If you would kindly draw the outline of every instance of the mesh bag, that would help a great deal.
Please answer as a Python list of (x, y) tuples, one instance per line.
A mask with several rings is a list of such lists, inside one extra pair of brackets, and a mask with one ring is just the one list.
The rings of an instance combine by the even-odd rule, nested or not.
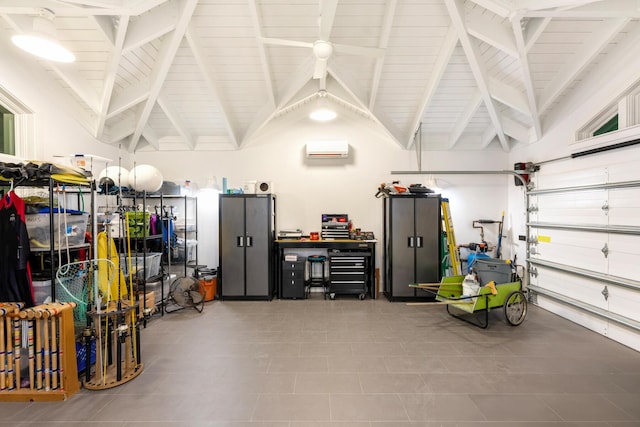
[(115, 276), (116, 270), (115, 264), (111, 261), (103, 258), (99, 260), (92, 260), (75, 262), (63, 265), (56, 271), (56, 300), (63, 302), (73, 302), (77, 304), (73, 312), (75, 326), (84, 326), (86, 323), (86, 314), (89, 304), (90, 299), (94, 299), (97, 293), (99, 293), (97, 285), (98, 275), (100, 271), (107, 274), (100, 274), (100, 277), (108, 277), (109, 285)]

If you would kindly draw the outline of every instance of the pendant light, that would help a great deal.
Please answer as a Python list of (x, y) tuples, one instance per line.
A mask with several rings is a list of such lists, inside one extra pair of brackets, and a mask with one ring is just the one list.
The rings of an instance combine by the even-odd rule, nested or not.
[(327, 94), (326, 90), (320, 90), (318, 93), (318, 100), (315, 108), (309, 115), (310, 119), (315, 121), (324, 122), (332, 120), (337, 117), (337, 113), (329, 107), (327, 99)]
[(67, 63), (75, 61), (75, 55), (59, 43), (56, 34), (56, 30), (53, 22), (54, 14), (50, 9), (40, 9), (39, 15), (33, 18), (33, 26), (32, 31), (28, 31), (22, 34), (12, 35), (12, 42), (17, 46), (25, 51), (41, 58), (57, 62), (65, 62)]

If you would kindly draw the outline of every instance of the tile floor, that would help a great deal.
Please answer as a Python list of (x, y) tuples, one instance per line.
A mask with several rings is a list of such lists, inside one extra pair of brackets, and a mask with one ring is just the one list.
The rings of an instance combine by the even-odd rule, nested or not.
[(640, 353), (634, 351), (533, 306), (520, 327), (507, 327), (500, 312), (492, 312), (490, 329), (482, 330), (448, 316), (443, 306), (410, 306), (381, 299), (360, 301), (349, 296), (326, 301), (315, 296), (308, 300), (276, 300), (269, 302), (228, 301), (207, 303), (201, 315), (191, 309), (154, 318), (142, 332), (144, 372), (129, 383), (103, 392), (82, 390), (65, 402), (39, 403), (0, 403), (0, 426), (40, 426), (139, 427), (143, 426), (276, 427), (517, 426), (523, 427), (590, 426), (640, 426)]

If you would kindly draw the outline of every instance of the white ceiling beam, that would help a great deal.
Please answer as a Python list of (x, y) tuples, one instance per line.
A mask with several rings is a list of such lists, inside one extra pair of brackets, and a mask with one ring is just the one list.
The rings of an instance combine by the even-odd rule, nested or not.
[[(114, 17), (108, 16), (97, 16), (89, 16), (90, 20), (93, 21), (96, 27), (102, 34), (112, 47), (115, 43)], [(128, 19), (128, 16), (125, 18)]]
[(158, 96), (157, 103), (182, 138), (185, 144), (192, 151), (195, 147), (195, 139), (180, 116), (178, 112), (174, 110), (174, 109), (168, 100), (162, 94)]
[(459, 39), (455, 28), (452, 25), (448, 30), (433, 68), (433, 70), (430, 74), (428, 83), (421, 98), (415, 115), (411, 123), (409, 130), (410, 134), (405, 136), (406, 145), (409, 149), (413, 144), (414, 139), (413, 137), (419, 126), (423, 116), (426, 110), (430, 104), (440, 84), (442, 78), (450, 61)]
[(577, 75), (583, 71), (585, 67), (595, 59), (598, 54), (602, 51), (630, 20), (629, 18), (624, 18), (604, 21), (601, 27), (596, 30), (583, 44), (557, 73), (555, 77), (540, 96), (540, 113), (546, 111), (553, 103), (569, 86), (575, 79)]
[(268, 60), (266, 54), (266, 50), (263, 42), (261, 41), (263, 36), (261, 19), (259, 14), (256, 0), (248, 0), (249, 10), (250, 8), (251, 17), (256, 38), (257, 47), (266, 88), (266, 91), (270, 102), (274, 107), (276, 104), (276, 96), (273, 85), (273, 80), (270, 69)]
[(484, 149), (488, 147), (494, 140), (497, 136), (495, 129), (491, 126), (489, 126), (485, 131), (481, 137), (481, 142), (480, 149)]
[(530, 140), (529, 129), (521, 124), (510, 118), (504, 115), (501, 119), (505, 133), (517, 141), (527, 144), (531, 141)]
[(471, 0), (476, 4), (477, 4), (494, 13), (504, 18), (508, 17), (512, 10), (510, 2), (503, 0)]
[(119, 142), (133, 134), (135, 130), (135, 123), (130, 119), (123, 119), (114, 124), (109, 127), (108, 132), (108, 141), (111, 145)]
[(469, 34), (486, 43), (502, 51), (517, 59), (518, 54), (512, 30), (502, 23), (497, 20), (492, 18), (490, 14), (481, 14), (475, 13), (466, 17), (466, 29)]
[(149, 95), (143, 104), (138, 107), (136, 129), (130, 140), (128, 150), (134, 153), (143, 130), (147, 124), (150, 115), (178, 49), (183, 39), (189, 23), (197, 4), (197, 0), (184, 0), (179, 14), (176, 20), (175, 30), (165, 38), (159, 51), (157, 60), (151, 74), (151, 84), (149, 89)]
[[(546, 28), (551, 21), (551, 18), (547, 17), (548, 18), (530, 18), (527, 20), (526, 27), (524, 30), (525, 46), (525, 52), (528, 52), (538, 39), (543, 33)], [(522, 16), (518, 14), (518, 22), (520, 26), (522, 22)], [(517, 38), (516, 43), (518, 44)], [(516, 31), (514, 27), (514, 32)]]
[[(387, 48), (390, 35), (395, 15), (397, 0), (389, 0), (386, 5), (381, 32), (378, 43), (378, 48), (383, 49)], [(379, 87), (384, 63), (384, 56), (376, 58), (376, 59), (373, 77), (370, 92), (369, 107), (370, 111), (374, 108)]]
[(117, 93), (112, 93), (108, 111), (106, 115), (106, 119), (110, 119), (142, 102), (148, 98), (150, 91), (150, 79), (145, 79)]
[(160, 150), (160, 146), (159, 139), (156, 133), (150, 126), (146, 125), (142, 133), (142, 137), (156, 150)]
[(528, 49), (524, 38), (524, 34), (522, 30), (521, 20), (519, 16), (514, 16), (511, 21), (514, 35), (518, 52), (518, 58), (521, 66), (526, 95), (526, 101), (531, 119), (534, 135), (534, 140), (537, 141), (542, 137), (542, 130), (540, 118), (537, 105), (536, 94), (527, 55)]
[(366, 101), (365, 90), (361, 86), (358, 80), (351, 74), (346, 71), (340, 64), (339, 58), (333, 58), (328, 67), (328, 72), (342, 87), (356, 102), (357, 106), (366, 113), (370, 115), (374, 122), (381, 126), (387, 136), (389, 137), (400, 146), (404, 147), (401, 141), (401, 133), (390, 119), (389, 120), (381, 109), (377, 109), (373, 111), (368, 108)]
[(96, 128), (96, 138), (101, 139), (104, 132), (104, 129), (107, 118), (109, 112), (109, 108), (113, 94), (113, 90), (118, 69), (122, 55), (122, 50), (128, 26), (129, 20), (129, 16), (122, 16), (118, 23), (118, 28), (114, 31), (115, 35), (112, 50), (109, 55), (105, 69), (104, 76), (104, 81), (100, 107), (99, 108), (98, 120)]
[(222, 117), (226, 131), (230, 139), (234, 146), (238, 147), (238, 138), (235, 129), (231, 122), (229, 112), (229, 108), (220, 96), (220, 91), (215, 77), (207, 63), (206, 56), (200, 43), (200, 39), (191, 25), (187, 29), (186, 34), (186, 38), (196, 62), (213, 97), (213, 100), (217, 105)]
[(458, 119), (453, 131), (449, 136), (449, 140), (447, 145), (447, 149), (453, 148), (457, 143), (468, 125), (482, 103), (482, 98), (479, 91), (476, 91), (469, 100), (465, 109)]
[(123, 49), (125, 53), (137, 48), (170, 32), (176, 28), (176, 20), (178, 13), (177, 3), (173, 2), (169, 2), (150, 11), (142, 15), (139, 19), (130, 22)]
[(308, 83), (313, 77), (313, 73), (315, 61), (315, 57), (312, 53), (297, 69), (292, 75), (294, 76), (288, 83), (288, 85), (277, 92), (282, 93), (276, 106), (268, 102), (262, 107), (245, 133), (241, 141), (240, 146), (246, 145), (255, 134), (265, 127), (272, 118)]
[(531, 114), (526, 96), (516, 88), (500, 80), (490, 76), (487, 80), (488, 87), (492, 98), (526, 115), (530, 116)]
[(92, 111), (97, 114), (99, 113), (99, 99), (97, 91), (88, 83), (88, 81), (81, 76), (73, 69), (62, 68), (65, 67), (52, 62), (49, 65), (54, 72), (62, 79), (89, 108)]
[(453, 24), (456, 29), (477, 85), (500, 142), (504, 151), (509, 151), (510, 147), (503, 131), (499, 116), (488, 88), (484, 67), (479, 60), (480, 56), (474, 41), (470, 39), (469, 35), (466, 30), (465, 24), (461, 14), (464, 12), (464, 4), (459, 0), (444, 0)]

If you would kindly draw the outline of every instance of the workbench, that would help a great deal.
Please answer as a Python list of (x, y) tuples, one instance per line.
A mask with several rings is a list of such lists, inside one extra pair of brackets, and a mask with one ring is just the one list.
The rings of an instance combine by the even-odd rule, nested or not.
[(316, 249), (320, 249), (327, 252), (328, 259), (339, 254), (343, 255), (350, 252), (356, 255), (365, 257), (367, 292), (371, 299), (375, 299), (376, 294), (375, 271), (375, 252), (376, 240), (329, 239), (316, 240), (304, 239), (282, 239), (275, 241), (276, 263), (276, 275), (278, 290), (278, 296), (281, 297), (282, 269), (282, 264), (285, 252), (296, 252), (296, 250), (305, 251)]

